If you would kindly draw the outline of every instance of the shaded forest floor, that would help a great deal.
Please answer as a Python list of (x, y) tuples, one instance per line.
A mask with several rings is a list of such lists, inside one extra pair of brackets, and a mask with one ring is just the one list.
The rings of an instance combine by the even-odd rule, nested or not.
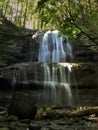
[[(66, 130), (64, 129), (71, 130), (98, 130), (98, 117), (94, 114), (92, 114), (92, 112), (93, 110), (93, 113), (96, 113), (95, 110), (97, 110), (97, 114), (98, 114), (98, 107), (82, 108), (77, 108), (79, 109), (73, 108), (58, 109), (56, 108), (46, 108), (46, 110), (45, 110), (42, 108), (39, 109), (36, 116), (36, 119), (18, 119), (18, 117), (13, 115), (8, 115), (7, 113), (7, 109), (3, 107), (0, 107), (0, 130)], [(78, 117), (77, 114), (72, 115), (73, 111), (74, 113), (78, 113)], [(67, 113), (67, 116), (66, 113), (68, 110), (71, 115)], [(82, 116), (81, 114), (82, 111)], [(89, 110), (89, 114), (88, 112)], [(86, 114), (83, 114), (84, 113)]]

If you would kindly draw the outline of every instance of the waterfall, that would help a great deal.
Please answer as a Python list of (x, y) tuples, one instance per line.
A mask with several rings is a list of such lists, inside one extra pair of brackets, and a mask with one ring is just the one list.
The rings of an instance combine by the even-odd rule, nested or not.
[[(67, 105), (71, 105), (72, 95), (70, 85), (70, 78), (71, 68), (70, 64), (66, 64), (66, 66), (61, 65), (72, 58), (72, 50), (70, 45), (69, 42), (68, 38), (60, 35), (58, 30), (53, 30), (55, 31), (47, 31), (44, 35), (41, 43), (40, 44), (38, 60), (39, 62), (43, 62), (44, 64), (44, 78), (45, 76), (44, 85), (45, 86), (44, 93), (46, 102), (52, 102), (54, 104), (59, 105), (63, 105), (65, 102)], [(67, 67), (67, 71), (65, 71), (66, 69)]]
[(57, 30), (53, 31), (48, 31), (44, 34), (43, 39), (40, 45), (39, 54), (38, 61), (45, 62), (65, 62), (68, 57), (72, 57), (72, 50), (67, 37), (61, 36), (59, 35), (59, 31)]

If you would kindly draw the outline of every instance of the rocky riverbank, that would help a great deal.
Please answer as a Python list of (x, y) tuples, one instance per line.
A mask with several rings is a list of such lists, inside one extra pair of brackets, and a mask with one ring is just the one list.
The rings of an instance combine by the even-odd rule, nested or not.
[[(57, 120), (55, 116), (53, 119), (51, 119), (48, 117), (47, 116), (43, 119), (38, 118), (32, 119), (20, 119), (16, 116), (12, 115), (8, 115), (7, 110), (7, 108), (1, 107), (0, 108), (0, 130), (66, 130), (64, 129), (71, 130), (97, 130), (98, 128), (98, 117), (94, 116), (96, 115), (94, 114), (88, 116), (76, 117), (67, 117), (66, 115), (61, 118), (60, 116)], [(54, 109), (46, 108), (47, 109), (45, 110), (45, 108), (40, 108), (37, 113), (36, 117), (40, 115), (38, 115), (39, 113), (42, 114), (43, 112), (45, 117), (45, 111), (49, 111), (54, 110), (56, 109), (52, 108)], [(68, 109), (72, 111), (73, 108), (64, 108), (68, 110)], [(61, 114), (64, 110), (65, 109), (59, 109), (61, 112)], [(82, 108), (77, 108), (80, 109)], [(75, 107), (74, 109), (76, 109)]]

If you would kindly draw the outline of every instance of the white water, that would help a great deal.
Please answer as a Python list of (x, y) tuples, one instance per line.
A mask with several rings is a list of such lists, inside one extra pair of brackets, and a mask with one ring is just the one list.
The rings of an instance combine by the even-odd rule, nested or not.
[[(38, 58), (39, 62), (44, 62), (44, 71), (45, 81), (44, 79), (45, 88), (44, 90), (46, 102), (50, 102), (57, 105), (64, 105), (65, 102), (66, 104), (67, 105), (71, 105), (72, 101), (72, 95), (70, 85), (70, 78), (71, 68), (71, 64), (65, 64), (66, 61), (70, 59), (71, 59), (72, 55), (72, 50), (67, 37), (61, 36), (59, 36), (59, 31), (57, 30), (53, 31), (48, 31), (44, 34), (42, 42), (40, 45), (39, 53), (39, 57)], [(67, 71), (66, 71), (65, 72), (65, 68), (67, 68)], [(65, 73), (67, 72), (67, 74)]]
[(72, 57), (72, 50), (67, 37), (61, 36), (59, 36), (59, 31), (57, 30), (53, 31), (47, 31), (44, 35), (42, 42), (40, 46), (39, 53), (38, 61), (45, 62), (65, 62), (67, 58), (68, 57)]

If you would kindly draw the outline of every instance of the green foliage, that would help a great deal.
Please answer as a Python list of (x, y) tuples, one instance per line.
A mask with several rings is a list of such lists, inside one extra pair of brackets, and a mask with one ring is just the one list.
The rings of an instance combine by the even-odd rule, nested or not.
[[(39, 0), (37, 7), (37, 9), (40, 13), (39, 15), (44, 23), (44, 28), (48, 28), (48, 27), (52, 29), (59, 29), (62, 33), (67, 35), (71, 38), (75, 38), (76, 37), (78, 33), (82, 32), (83, 33), (90, 38), (89, 35), (89, 28), (91, 28), (91, 26), (95, 26), (95, 31), (97, 26), (97, 28), (98, 28), (98, 1), (94, 0), (78, 0), (78, 2), (75, 0), (55, 0)], [(98, 29), (97, 30), (96, 33), (98, 30)]]
[(72, 39), (76, 37), (78, 33), (82, 32), (83, 33), (87, 36), (91, 35), (91, 32), (94, 32), (97, 37), (98, 27), (98, 0), (32, 0), (0, 0), (0, 15), (4, 15), (6, 17), (15, 24), (19, 26), (20, 27), (29, 27), (26, 25), (30, 25), (31, 24), (30, 28), (39, 29), (56, 29), (60, 30), (63, 34), (67, 35)]

